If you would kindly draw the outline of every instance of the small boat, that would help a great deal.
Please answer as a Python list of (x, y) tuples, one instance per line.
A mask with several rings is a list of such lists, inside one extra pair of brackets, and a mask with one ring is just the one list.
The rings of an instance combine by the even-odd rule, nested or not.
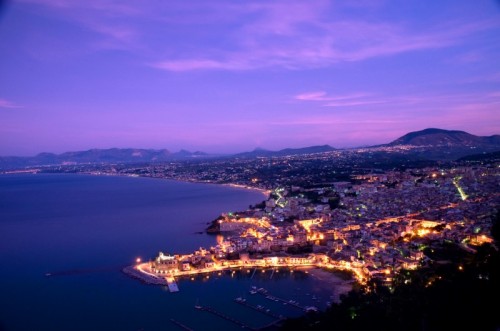
[(317, 312), (318, 310), (318, 308), (314, 306), (308, 306), (306, 307), (305, 308), (306, 312)]

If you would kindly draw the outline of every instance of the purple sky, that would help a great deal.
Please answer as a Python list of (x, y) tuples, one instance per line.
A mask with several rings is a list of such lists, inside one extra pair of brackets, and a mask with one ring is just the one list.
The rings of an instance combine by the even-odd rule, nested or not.
[(423, 1), (419, 0), (391, 1), (380, 0), (332, 1), (144, 0), (136, 1), (90, 0), (20, 0), (4, 2), (0, 1), (0, 93), (0, 155), (33, 155), (37, 153), (116, 147), (184, 149), (223, 153), (244, 151), (260, 147), (270, 149), (328, 144), (339, 148), (388, 142), (408, 132), (431, 127), (464, 130), (477, 135), (500, 134), (500, 2), (479, 0)]

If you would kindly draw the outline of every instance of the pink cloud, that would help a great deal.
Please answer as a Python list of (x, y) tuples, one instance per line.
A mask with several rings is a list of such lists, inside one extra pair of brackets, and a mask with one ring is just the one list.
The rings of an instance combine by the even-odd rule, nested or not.
[(316, 101), (320, 101), (325, 100), (327, 93), (323, 91), (318, 91), (320, 92), (308, 92), (299, 94), (294, 97), (295, 99), (300, 100)]
[(130, 42), (137, 38), (139, 34), (135, 29), (125, 26), (119, 26), (115, 25), (103, 24), (99, 22), (93, 22), (89, 20), (85, 22), (87, 26), (96, 32), (109, 37), (115, 40), (123, 42)]
[(0, 99), (0, 108), (12, 108), (12, 109), (17, 108), (21, 108), (23, 107), (5, 99)]
[(318, 92), (309, 92), (298, 94), (293, 98), (300, 101), (305, 101), (320, 102), (322, 107), (349, 107), (365, 105), (377, 104), (386, 103), (388, 100), (373, 99), (373, 94), (369, 93), (355, 93), (343, 95), (329, 95), (323, 91)]
[(347, 107), (365, 105), (379, 104), (386, 103), (386, 101), (380, 100), (368, 100), (366, 101), (345, 101), (329, 102), (324, 105), (326, 107)]
[(187, 71), (203, 69), (206, 70), (215, 69), (238, 70), (243, 70), (249, 68), (245, 65), (237, 62), (228, 62), (212, 60), (204, 59), (194, 59), (192, 60), (172, 60), (154, 63), (150, 64), (152, 67), (165, 70), (172, 71)]
[(298, 100), (307, 101), (335, 101), (365, 98), (367, 97), (372, 95), (368, 93), (356, 93), (344, 95), (334, 95), (336, 96), (329, 95), (323, 91), (318, 92), (308, 92), (296, 95), (294, 98)]

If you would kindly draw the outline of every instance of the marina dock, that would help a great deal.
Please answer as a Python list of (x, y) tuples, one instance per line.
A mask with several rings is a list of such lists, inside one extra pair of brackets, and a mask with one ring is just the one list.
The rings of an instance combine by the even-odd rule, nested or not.
[(267, 299), (272, 301), (281, 302), (284, 304), (289, 305), (298, 309), (302, 310), (305, 312), (311, 311), (310, 310), (315, 307), (308, 307), (302, 306), (297, 302), (293, 300), (288, 300), (271, 295), (266, 291), (257, 291), (257, 293), (263, 296)]
[(271, 310), (259, 305), (257, 306), (256, 306), (249, 303), (245, 300), (241, 298), (237, 298), (236, 297), (235, 302), (239, 304), (247, 307), (257, 311), (261, 313), (272, 317), (280, 320), (286, 318), (282, 315), (278, 315), (270, 311)]

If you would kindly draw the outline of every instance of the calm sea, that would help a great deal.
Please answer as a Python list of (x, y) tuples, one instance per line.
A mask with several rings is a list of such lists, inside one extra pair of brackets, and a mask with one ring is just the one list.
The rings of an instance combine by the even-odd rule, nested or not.
[(160, 251), (167, 253), (188, 253), (202, 246), (209, 247), (215, 244), (216, 237), (201, 233), (209, 222), (223, 212), (243, 210), (265, 198), (260, 192), (216, 185), (186, 183), (159, 179), (53, 174), (32, 175), (1, 175), (0, 181), (0, 330), (152, 330), (182, 330), (170, 320), (173, 319), (195, 330), (241, 330), (239, 326), (218, 316), (193, 308), (196, 303), (213, 307), (219, 311), (253, 327), (260, 327), (275, 320), (271, 316), (236, 303), (235, 297), (245, 297), (250, 304), (263, 306), (265, 310), (287, 316), (299, 316), (303, 312), (293, 306), (269, 300), (258, 294), (250, 294), (249, 289), (253, 286), (265, 288), (273, 295), (322, 308), (337, 292), (331, 282), (318, 280), (313, 273), (282, 271), (241, 270), (235, 273), (211, 274), (209, 278), (181, 279), (178, 283), (181, 292), (170, 293), (160, 286), (146, 285), (123, 274), (120, 268), (131, 263), (138, 257), (150, 259)]

